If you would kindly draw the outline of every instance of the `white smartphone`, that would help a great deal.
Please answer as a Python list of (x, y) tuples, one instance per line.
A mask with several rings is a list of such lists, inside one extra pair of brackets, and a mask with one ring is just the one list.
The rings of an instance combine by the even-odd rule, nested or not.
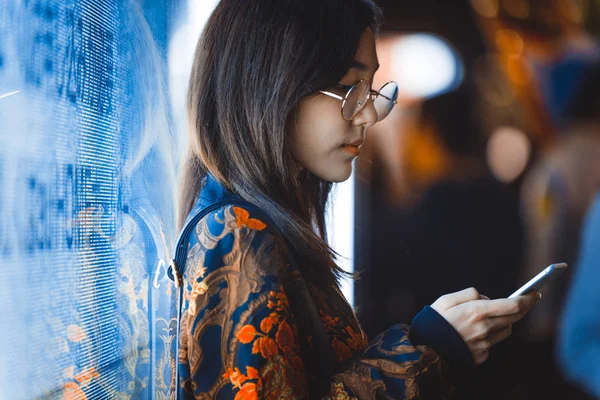
[(515, 292), (507, 298), (513, 298), (527, 293), (533, 290), (539, 291), (541, 288), (549, 282), (557, 278), (561, 274), (565, 271), (568, 266), (566, 263), (559, 263), (555, 264), (552, 264), (545, 269), (532, 279)]

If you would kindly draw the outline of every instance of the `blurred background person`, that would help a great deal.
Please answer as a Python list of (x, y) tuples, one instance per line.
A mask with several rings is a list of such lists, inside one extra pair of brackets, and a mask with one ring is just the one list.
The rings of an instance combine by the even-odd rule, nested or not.
[[(527, 263), (520, 280), (527, 281), (547, 265), (557, 262), (566, 262), (571, 266), (559, 280), (543, 290), (545, 300), (520, 327), (519, 334), (523, 337), (525, 351), (537, 360), (544, 360), (543, 367), (546, 374), (540, 376), (540, 386), (547, 375), (559, 377), (559, 369), (553, 353), (560, 316), (571, 277), (578, 267), (580, 250), (580, 234), (585, 216), (600, 186), (600, 100), (598, 96), (600, 89), (600, 67), (588, 71), (574, 90), (569, 105), (563, 113), (563, 119), (567, 125), (556, 141), (544, 149), (538, 161), (524, 180), (522, 190), (522, 209), (527, 228)], [(545, 387), (568, 391), (567, 385), (551, 384), (545, 383)], [(558, 378), (553, 382), (562, 382)]]
[(558, 352), (559, 364), (566, 377), (589, 393), (600, 399), (600, 293), (597, 288), (600, 281), (600, 219), (600, 192), (590, 210), (587, 217), (577, 269), (570, 288), (561, 325), (558, 343)]
[(580, 233), (584, 217), (600, 185), (600, 97), (600, 65), (589, 72), (575, 91), (568, 111), (564, 113), (568, 126), (557, 140), (542, 152), (536, 165), (532, 167), (524, 181), (522, 190), (523, 214), (528, 227), (527, 256), (527, 265), (520, 279), (524, 280), (535, 275), (545, 266), (558, 261), (564, 261), (572, 266), (562, 280), (545, 290), (545, 303), (532, 314), (526, 323), (528, 336), (537, 340), (546, 340), (554, 335), (557, 322), (557, 314), (562, 304), (570, 275), (576, 267), (579, 250)]

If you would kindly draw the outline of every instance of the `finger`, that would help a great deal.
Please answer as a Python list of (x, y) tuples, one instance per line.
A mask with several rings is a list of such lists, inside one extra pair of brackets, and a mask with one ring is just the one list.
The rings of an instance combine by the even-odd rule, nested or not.
[(504, 328), (508, 326), (512, 325), (522, 319), (526, 313), (516, 313), (518, 314), (506, 315), (508, 316), (492, 317), (488, 318), (487, 321), (489, 324), (489, 332), (493, 332)]
[(482, 294), (480, 294), (480, 300), (490, 300), (490, 298), (489, 297)]
[(518, 313), (496, 317), (489, 317), (485, 319), (489, 325), (489, 330), (494, 331), (505, 327), (509, 325), (512, 325), (520, 320), (531, 310), (525, 309)]
[(520, 314), (522, 315), (520, 319), (532, 309), (541, 299), (542, 295), (538, 291), (534, 291), (527, 294), (517, 297), (516, 299), (519, 303), (519, 307), (521, 310)]
[(504, 340), (510, 336), (512, 332), (512, 325), (509, 325), (495, 331), (488, 336), (488, 341), (491, 346), (493, 346), (498, 343)]
[(524, 312), (525, 313), (531, 309), (535, 305), (539, 299), (536, 293), (533, 293), (510, 299), (500, 299), (485, 301), (480, 301), (486, 303), (483, 311), (482, 311), (485, 317), (496, 317), (517, 314)]
[(512, 326), (506, 326), (501, 329), (495, 331), (483, 339), (479, 340), (472, 345), (471, 349), (474, 359), (478, 356), (485, 355), (486, 359), (489, 352), (494, 345), (505, 339), (509, 337), (512, 332)]
[(489, 352), (487, 351), (479, 351), (481, 352), (476, 352), (473, 356), (474, 362), (476, 366), (481, 364), (487, 360), (489, 356)]
[(458, 292), (448, 294), (441, 297), (435, 302), (438, 303), (439, 301), (444, 309), (448, 309), (467, 302), (481, 299), (480, 298), (480, 293), (474, 288), (472, 287)]

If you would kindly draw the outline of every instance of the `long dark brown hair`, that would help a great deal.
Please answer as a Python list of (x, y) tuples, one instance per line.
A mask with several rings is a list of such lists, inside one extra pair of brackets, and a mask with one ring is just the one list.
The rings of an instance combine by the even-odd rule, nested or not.
[(181, 228), (202, 186), (205, 175), (209, 172), (226, 187), (264, 210), (286, 237), (297, 257), (304, 276), (321, 286), (330, 288), (344, 272), (334, 262), (335, 254), (326, 241), (325, 213), (332, 184), (319, 178), (304, 169), (301, 173), (289, 149), (289, 133), (294, 124), (298, 104), (302, 100), (338, 83), (350, 68), (362, 33), (369, 27), (377, 34), (381, 12), (371, 0), (221, 0), (208, 21), (198, 44), (192, 69), (187, 102), (190, 125), (190, 151), (184, 166), (179, 212), (179, 224)]

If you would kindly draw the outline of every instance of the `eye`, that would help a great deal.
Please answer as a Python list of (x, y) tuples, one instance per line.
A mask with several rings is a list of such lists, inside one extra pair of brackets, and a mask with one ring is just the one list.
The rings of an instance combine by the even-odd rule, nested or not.
[(347, 91), (351, 89), (353, 85), (346, 85), (339, 83), (336, 86), (336, 88)]
[(344, 95), (354, 86), (352, 85), (346, 85), (339, 83), (334, 87), (340, 92), (340, 94)]

